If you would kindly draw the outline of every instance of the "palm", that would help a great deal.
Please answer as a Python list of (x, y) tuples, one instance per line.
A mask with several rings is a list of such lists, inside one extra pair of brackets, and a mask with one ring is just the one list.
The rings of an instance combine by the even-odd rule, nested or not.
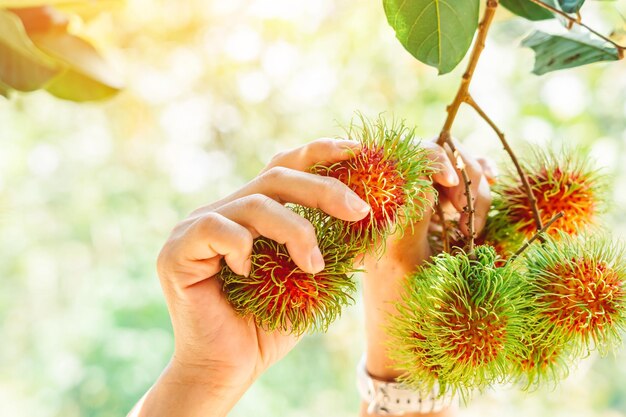
[[(198, 283), (187, 289), (185, 296), (187, 300), (182, 315), (188, 323), (195, 323), (190, 340), (194, 340), (193, 358), (188, 359), (198, 363), (215, 363), (218, 357), (220, 364), (233, 371), (233, 378), (243, 383), (253, 376), (249, 372), (260, 372), (286, 355), (297, 342), (297, 337), (275, 331), (269, 332), (258, 327), (250, 317), (243, 317), (236, 313), (222, 291), (221, 282), (217, 277), (213, 276)], [(182, 351), (189, 352), (187, 347)]]

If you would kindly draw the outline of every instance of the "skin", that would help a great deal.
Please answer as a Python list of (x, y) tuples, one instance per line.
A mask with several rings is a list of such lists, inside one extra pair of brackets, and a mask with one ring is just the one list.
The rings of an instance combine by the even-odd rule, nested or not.
[[(304, 271), (315, 274), (325, 268), (312, 225), (283, 206), (288, 202), (321, 209), (330, 215), (348, 221), (361, 220), (369, 211), (369, 206), (347, 187), (334, 178), (317, 176), (306, 172), (317, 163), (332, 163), (347, 159), (360, 150), (358, 142), (320, 139), (301, 147), (277, 154), (257, 177), (229, 196), (196, 210), (174, 228), (158, 257), (157, 269), (174, 330), (175, 344), (172, 359), (157, 381), (129, 414), (134, 417), (187, 416), (224, 417), (254, 381), (273, 364), (285, 356), (298, 343), (296, 337), (278, 332), (267, 332), (257, 327), (252, 320), (237, 315), (224, 296), (218, 274), (223, 260), (236, 273), (249, 275), (253, 238), (263, 236), (285, 244), (294, 262)], [(381, 259), (363, 258), (368, 273), (363, 276), (363, 291), (366, 309), (367, 371), (378, 378), (391, 380), (398, 375), (387, 355), (385, 344), (387, 337), (382, 328), (391, 302), (398, 299), (402, 278), (430, 255), (426, 235), (432, 213), (428, 212), (423, 220), (415, 225), (412, 233), (390, 238), (385, 256)], [(463, 210), (464, 198), (458, 175), (447, 152), (435, 144), (425, 144), (440, 170), (433, 177), (444, 200), (456, 210)], [(490, 201), (484, 163), (463, 155), (475, 188), (477, 230), (483, 227)], [(367, 415), (363, 407), (361, 416)]]

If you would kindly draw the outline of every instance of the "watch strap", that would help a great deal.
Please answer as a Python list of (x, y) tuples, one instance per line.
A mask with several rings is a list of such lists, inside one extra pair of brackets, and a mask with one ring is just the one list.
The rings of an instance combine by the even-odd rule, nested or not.
[(419, 413), (423, 414), (442, 411), (445, 408), (453, 404), (455, 398), (452, 395), (440, 392), (438, 384), (437, 383), (431, 391), (421, 392), (412, 389), (401, 383), (395, 382), (384, 381), (374, 378), (367, 372), (365, 357), (363, 357), (360, 362), (357, 368), (357, 383), (360, 394), (362, 398), (368, 405), (367, 413), (377, 415), (392, 415), (401, 416), (407, 413)]

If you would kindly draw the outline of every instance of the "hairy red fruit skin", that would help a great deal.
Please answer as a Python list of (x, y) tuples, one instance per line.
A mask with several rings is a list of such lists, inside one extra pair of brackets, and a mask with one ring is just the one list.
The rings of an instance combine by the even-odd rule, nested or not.
[(356, 272), (353, 262), (355, 255), (362, 252), (362, 247), (347, 240), (343, 222), (337, 219), (332, 218), (320, 210), (294, 206), (290, 208), (305, 218), (315, 227), (319, 247), (324, 257), (325, 269), (317, 274), (310, 274), (303, 271), (293, 262), (285, 245), (263, 237), (255, 239), (251, 256), (252, 266), (249, 276), (236, 275), (226, 264), (222, 269), (221, 274), (225, 295), (237, 312), (243, 316), (251, 316), (259, 327), (268, 331), (276, 330), (297, 335), (314, 330), (325, 331), (331, 322), (340, 315), (342, 308), (353, 301), (352, 295), (355, 290), (355, 283), (350, 274)]
[(270, 300), (267, 307), (267, 312), (289, 308), (298, 310), (298, 314), (310, 314), (319, 304), (320, 297), (327, 295), (325, 291), (327, 286), (324, 277), (311, 276), (300, 270), (288, 255), (269, 246), (259, 251), (259, 259), (263, 259), (268, 264), (274, 264), (273, 270), (260, 274), (260, 281), (255, 284), (250, 284), (250, 291), (266, 294)]
[(620, 333), (626, 329), (626, 265), (624, 257), (624, 247), (602, 235), (583, 235), (572, 237), (562, 232), (555, 237), (549, 237), (545, 243), (533, 246), (525, 255), (524, 262), (530, 287), (529, 296), (534, 299), (530, 315), (537, 320), (536, 333), (552, 341), (553, 345), (570, 344), (574, 353), (586, 353), (594, 349), (598, 349), (603, 352), (620, 340)]
[(555, 325), (562, 327), (568, 334), (578, 334), (586, 338), (596, 329), (612, 326), (620, 311), (621, 305), (625, 297), (623, 284), (617, 273), (604, 262), (597, 263), (589, 259), (571, 259), (569, 263), (555, 265), (545, 272), (555, 277), (553, 281), (545, 284), (540, 301), (546, 304), (549, 308), (546, 314)]
[(447, 327), (447, 332), (450, 336), (450, 344), (456, 347), (450, 352), (450, 356), (456, 356), (459, 363), (470, 363), (472, 367), (490, 363), (503, 351), (506, 335), (507, 321), (498, 317), (497, 313), (474, 307), (469, 309), (460, 302), (453, 306), (449, 306), (447, 316), (452, 317), (440, 325)]
[[(588, 231), (596, 222), (596, 218), (602, 211), (606, 193), (607, 178), (591, 167), (589, 160), (581, 158), (573, 149), (563, 149), (558, 152), (535, 149), (533, 154), (522, 162), (522, 166), (527, 175), (528, 181), (534, 197), (539, 215), (544, 225), (554, 218), (557, 214), (562, 213), (563, 217), (558, 218), (544, 234), (555, 237), (562, 235), (572, 236)], [(500, 253), (506, 258), (520, 248), (524, 241), (530, 239), (538, 230), (533, 213), (532, 206), (526, 190), (515, 173), (509, 171), (493, 186), (494, 196), (492, 210), (487, 222), (485, 241), (504, 250)]]
[(367, 250), (383, 254), (385, 238), (397, 231), (402, 232), (406, 227), (422, 219), (431, 199), (429, 197), (433, 191), (431, 177), (435, 171), (428, 149), (422, 147), (419, 141), (415, 139), (415, 131), (406, 127), (402, 122), (387, 123), (382, 117), (371, 123), (361, 117), (359, 125), (353, 123), (345, 136), (361, 143), (360, 148), (355, 151), (352, 158), (331, 165), (317, 164), (310, 170), (319, 175), (336, 178), (345, 184), (370, 205), (371, 209), (365, 218), (356, 222), (346, 222), (345, 227), (351, 242), (361, 242)]
[(406, 194), (403, 187), (406, 185), (406, 181), (397, 170), (397, 161), (385, 157), (384, 149), (380, 146), (365, 146), (358, 155), (348, 161), (344, 161), (331, 167), (326, 171), (325, 175), (336, 178), (352, 189), (356, 194), (370, 205), (371, 211), (364, 219), (352, 223), (348, 226), (359, 235), (369, 234), (371, 230), (382, 230), (397, 221), (399, 210), (406, 202)]
[[(577, 172), (564, 172), (560, 167), (556, 167), (551, 173), (545, 167), (539, 172), (531, 174), (528, 179), (533, 191), (542, 222), (545, 223), (562, 211), (565, 215), (556, 221), (546, 233), (554, 235), (559, 231), (572, 235), (577, 233), (581, 225), (584, 225), (597, 214), (598, 210), (595, 192), (592, 188), (593, 184), (588, 181), (584, 174)], [(521, 183), (519, 188), (504, 190), (504, 198), (510, 202), (511, 209), (508, 216), (510, 221), (518, 225), (517, 230), (522, 233), (528, 238), (532, 237), (537, 230), (528, 197)]]

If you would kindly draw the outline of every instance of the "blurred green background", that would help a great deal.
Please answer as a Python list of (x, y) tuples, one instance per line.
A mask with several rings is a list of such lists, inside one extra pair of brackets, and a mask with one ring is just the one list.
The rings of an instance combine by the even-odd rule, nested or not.
[[(443, 122), (446, 106), (456, 91), (462, 68), (443, 78), (405, 53), (386, 23), (380, 1), (318, 0), (314, 1), (266, 0), (128, 0), (127, 4), (90, 22), (83, 30), (99, 42), (108, 56), (127, 77), (127, 91), (104, 104), (78, 104), (57, 100), (41, 92), (0, 100), (0, 416), (35, 417), (124, 416), (160, 373), (172, 351), (171, 327), (155, 273), (155, 258), (170, 229), (191, 210), (227, 194), (251, 178), (276, 151), (320, 137), (340, 135), (356, 109), (371, 117), (383, 112), (408, 121), (424, 139), (436, 136)], [(532, 26), (501, 11), (472, 85), (474, 96), (520, 150), (532, 144), (563, 143), (584, 148), (614, 179), (611, 211), (605, 216), (616, 236), (626, 237), (626, 63), (621, 62), (553, 73), (540, 78), (530, 74), (533, 55), (518, 44)], [(309, 336), (283, 361), (272, 368), (251, 389), (233, 411), (232, 416), (355, 416), (358, 406), (353, 370), (363, 349), (361, 307), (357, 301), (326, 334)], [(560, 386), (528, 394), (503, 386), (479, 396), (461, 412), (463, 416), (626, 416), (626, 347), (611, 357), (585, 359)], [(453, 131), (473, 151), (499, 159), (504, 157), (490, 129), (465, 107)], [(604, 33), (624, 24), (616, 9), (626, 16), (626, 2), (588, 2), (585, 18)]]

